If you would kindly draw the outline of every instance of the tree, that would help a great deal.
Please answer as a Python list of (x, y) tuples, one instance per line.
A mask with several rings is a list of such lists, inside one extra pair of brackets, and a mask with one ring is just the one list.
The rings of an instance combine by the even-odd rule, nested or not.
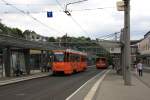
[(1, 23), (0, 24), (0, 34), (2, 34), (16, 37), (20, 38), (24, 38), (23, 34), (21, 30), (17, 28), (12, 28), (8, 27)]
[(17, 28), (14, 28), (10, 29), (11, 31), (10, 35), (12, 35), (19, 38), (24, 38), (24, 36), (21, 30)]
[(56, 42), (56, 39), (53, 37), (49, 37), (48, 40), (48, 42)]
[(8, 34), (8, 29), (9, 31), (8, 26), (7, 28), (4, 24), (0, 23), (0, 34)]

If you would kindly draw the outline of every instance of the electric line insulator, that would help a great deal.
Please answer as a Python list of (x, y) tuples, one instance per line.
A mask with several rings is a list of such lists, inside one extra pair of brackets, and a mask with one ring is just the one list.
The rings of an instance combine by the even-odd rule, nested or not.
[(71, 16), (71, 13), (69, 11), (65, 10), (64, 12), (69, 16)]

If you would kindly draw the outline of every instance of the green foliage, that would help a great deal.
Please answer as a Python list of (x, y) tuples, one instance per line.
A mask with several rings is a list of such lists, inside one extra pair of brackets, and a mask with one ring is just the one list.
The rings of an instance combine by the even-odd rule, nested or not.
[[(68, 34), (66, 34), (61, 37), (53, 38), (55, 37), (50, 37), (48, 38), (48, 42), (56, 42), (58, 43), (56, 44), (61, 43), (61, 46), (65, 46), (64, 47), (76, 49), (82, 51), (91, 52), (95, 53), (95, 56), (97, 53), (97, 56), (106, 56), (108, 53), (104, 48), (100, 47), (100, 46), (97, 42), (97, 40), (93, 40), (89, 37), (83, 37), (85, 36), (77, 37), (71, 37), (66, 35)], [(1, 23), (0, 24), (0, 34), (10, 35), (11, 36), (21, 38), (27, 38), (25, 37), (31, 34), (37, 34), (36, 32), (28, 30), (25, 30), (23, 33), (20, 29), (16, 28), (12, 28), (8, 27)]]
[(56, 42), (56, 39), (53, 37), (49, 37), (48, 40), (48, 42)]
[(108, 61), (109, 65), (112, 65), (113, 64), (113, 60), (111, 56), (108, 56)]
[(10, 29), (4, 25), (5, 24), (0, 23), (0, 34), (7, 34)]
[(20, 38), (24, 38), (23, 34), (21, 30), (17, 28), (12, 28), (8, 27), (1, 23), (0, 24), (0, 34), (2, 34), (16, 37)]
[(17, 28), (13, 28), (9, 30), (11, 30), (11, 33), (8, 35), (12, 35), (16, 37), (23, 38), (24, 38), (24, 36), (21, 30)]

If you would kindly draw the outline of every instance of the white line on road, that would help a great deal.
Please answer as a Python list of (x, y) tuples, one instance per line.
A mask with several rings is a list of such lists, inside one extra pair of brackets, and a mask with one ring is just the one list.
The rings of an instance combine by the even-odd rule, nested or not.
[(84, 100), (92, 100), (92, 99), (94, 96), (101, 82), (102, 82), (106, 75), (110, 70), (109, 70), (106, 72), (105, 73), (94, 85), (90, 90), (86, 96), (85, 96)]
[(73, 93), (71, 95), (64, 100), (69, 100), (78, 92), (88, 83), (94, 79), (101, 74), (102, 74), (102, 72), (95, 75), (95, 76), (90, 79), (79, 88)]
[(88, 66), (87, 68), (95, 67), (95, 65), (90, 65), (92, 66)]

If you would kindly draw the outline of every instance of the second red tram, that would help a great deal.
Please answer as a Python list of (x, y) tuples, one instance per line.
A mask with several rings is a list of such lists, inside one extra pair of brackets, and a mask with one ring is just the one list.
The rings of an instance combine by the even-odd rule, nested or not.
[(98, 57), (100, 58), (96, 58), (96, 68), (99, 69), (106, 69), (108, 66), (107, 58), (103, 57)]

